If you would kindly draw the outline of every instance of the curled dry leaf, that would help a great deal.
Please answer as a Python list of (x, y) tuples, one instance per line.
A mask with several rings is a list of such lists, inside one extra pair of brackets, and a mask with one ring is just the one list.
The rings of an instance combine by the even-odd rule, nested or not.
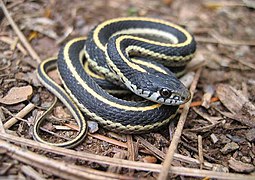
[(18, 87), (14, 87), (10, 89), (6, 96), (5, 96), (1, 98), (0, 99), (0, 103), (8, 105), (10, 105), (22, 102), (23, 101), (30, 99), (31, 95), (32, 97), (33, 91), (32, 86), (28, 85), (29, 86)]

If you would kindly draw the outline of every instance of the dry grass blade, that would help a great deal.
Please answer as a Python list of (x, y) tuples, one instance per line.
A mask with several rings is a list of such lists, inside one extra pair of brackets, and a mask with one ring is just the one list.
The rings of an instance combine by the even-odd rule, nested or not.
[(158, 179), (163, 180), (167, 179), (172, 160), (180, 138), (184, 125), (189, 109), (191, 102), (193, 96), (199, 79), (202, 69), (203, 68), (199, 68), (197, 71), (193, 81), (190, 88), (191, 96), (191, 100), (187, 103), (185, 105), (183, 109), (183, 111), (178, 122), (177, 127), (167, 153), (164, 161), (163, 166), (159, 175)]
[(200, 169), (204, 168), (203, 167), (204, 162), (203, 153), (202, 140), (202, 136), (200, 135), (198, 135), (198, 150), (200, 165)]

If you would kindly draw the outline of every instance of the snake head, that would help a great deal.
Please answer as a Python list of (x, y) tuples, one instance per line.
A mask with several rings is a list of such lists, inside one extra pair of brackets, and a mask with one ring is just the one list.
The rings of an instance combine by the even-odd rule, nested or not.
[(172, 105), (179, 105), (185, 103), (189, 100), (191, 96), (189, 91), (178, 78), (176, 78), (174, 74), (166, 74), (159, 73), (155, 74), (149, 74), (138, 76), (136, 77), (138, 77), (135, 83), (135, 89), (134, 86), (131, 90), (138, 95), (143, 97), (151, 101), (153, 101), (161, 104)]

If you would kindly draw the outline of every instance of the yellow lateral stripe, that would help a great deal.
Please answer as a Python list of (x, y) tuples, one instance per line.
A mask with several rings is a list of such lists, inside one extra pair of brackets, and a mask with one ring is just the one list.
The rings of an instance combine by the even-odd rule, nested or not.
[[(51, 61), (57, 58), (50, 58), (46, 60), (41, 63), (39, 67), (40, 68), (43, 75), (43, 77), (38, 76), (38, 79), (39, 77), (41, 83), (43, 83), (43, 84), (47, 89), (51, 90), (53, 94), (57, 96), (60, 100), (64, 101), (63, 103), (67, 106), (71, 113), (74, 117), (76, 120), (78, 124), (79, 125), (80, 125), (80, 121), (78, 121), (79, 119), (77, 115), (73, 110), (69, 104), (68, 104), (66, 100), (62, 98), (56, 89), (50, 86), (45, 82), (43, 78), (47, 79), (49, 81), (53, 84), (60, 89), (63, 89), (54, 81), (50, 78), (49, 77), (44, 70), (44, 67), (47, 62)], [(63, 90), (62, 90), (62, 94), (63, 93), (68, 97), (70, 96)], [(79, 112), (79, 116), (83, 117), (82, 113)], [(75, 103), (74, 106), (76, 106)]]
[(128, 60), (122, 52), (120, 48), (120, 43), (117, 38), (116, 43), (116, 47), (118, 52), (121, 57), (121, 58), (127, 65), (133, 69), (137, 70), (138, 71), (146, 73), (145, 72), (147, 71), (139, 66), (140, 65), (135, 64)]
[(159, 67), (151, 63), (141, 60), (133, 58), (131, 58), (132, 61), (138, 64), (140, 64), (146, 66), (155, 70), (164, 74), (167, 74), (167, 72)]
[[(138, 65), (133, 63), (127, 58), (125, 56), (121, 50), (120, 45), (121, 47), (121, 41), (122, 41), (129, 38), (131, 39), (146, 41), (148, 40), (138, 37), (137, 37), (126, 35), (125, 35), (118, 37), (116, 40), (116, 48), (118, 52), (121, 57), (121, 58), (127, 65), (133, 69), (136, 69), (138, 71), (146, 73), (145, 72), (147, 71)], [(137, 46), (130, 46), (126, 48), (126, 53), (127, 55), (129, 50), (130, 51), (132, 49), (138, 49), (143, 50), (148, 52), (146, 54), (154, 55), (155, 57), (160, 58), (160, 56), (164, 56), (165, 58), (169, 57), (170, 58), (172, 56), (167, 56), (163, 54), (156, 53), (152, 51), (142, 48), (141, 48)], [(149, 39), (148, 41), (150, 41)], [(181, 56), (180, 57), (181, 59)]]
[[(94, 39), (96, 44), (101, 50), (105, 51), (105, 47), (101, 42), (99, 38), (99, 33), (101, 30), (101, 29), (110, 24), (113, 23), (130, 20), (139, 21), (147, 21), (155, 23), (163, 24), (174, 28), (178, 30), (183, 33), (186, 37), (187, 38), (185, 42), (177, 44), (167, 44), (167, 46), (172, 47), (182, 47), (187, 45), (191, 43), (192, 39), (192, 36), (183, 28), (182, 27), (172, 23), (165, 21), (151, 18), (141, 17), (125, 17), (121, 18), (118, 18), (106, 21), (103, 23), (99, 25), (98, 25), (93, 34), (93, 39)], [(165, 43), (161, 43), (161, 44), (163, 47)]]
[(72, 73), (72, 74), (78, 82), (77, 84), (79, 84), (89, 93), (100, 101), (105, 103), (111, 106), (121, 109), (129, 111), (143, 111), (152, 110), (160, 107), (162, 105), (160, 104), (154, 104), (150, 106), (140, 107), (131, 107), (124, 105), (118, 104), (109, 100), (98, 94), (91, 88), (88, 86), (86, 82), (84, 82), (73, 66), (69, 55), (69, 50), (71, 45), (76, 42), (81, 41), (86, 39), (84, 38), (77, 38), (72, 40), (67, 43), (64, 49), (64, 57), (68, 67)]
[(92, 77), (98, 79), (104, 79), (102, 80), (106, 79), (102, 76), (96, 74), (90, 70), (88, 61), (86, 61), (84, 65), (84, 69), (87, 74)]

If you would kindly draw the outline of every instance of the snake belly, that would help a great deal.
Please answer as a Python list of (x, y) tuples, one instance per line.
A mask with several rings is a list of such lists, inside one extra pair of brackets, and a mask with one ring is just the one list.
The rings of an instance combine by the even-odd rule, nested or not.
[[(58, 144), (51, 144), (56, 146), (73, 147), (80, 143), (85, 135), (87, 127), (84, 119), (80, 117), (81, 111), (89, 118), (98, 122), (102, 127), (119, 133), (132, 134), (142, 133), (157, 129), (166, 124), (175, 117), (180, 104), (188, 101), (190, 97), (187, 90), (184, 88), (172, 73), (150, 62), (141, 60), (136, 56), (140, 55), (149, 59), (154, 58), (173, 69), (183, 68), (190, 60), (194, 55), (196, 45), (194, 39), (189, 33), (179, 26), (164, 21), (148, 18), (120, 18), (109, 20), (99, 25), (89, 34), (88, 39), (84, 38), (76, 38), (68, 42), (60, 49), (57, 60), (57, 66), (64, 88), (67, 93), (58, 94), (62, 90), (56, 90), (53, 84), (46, 83), (50, 78), (45, 74), (47, 63), (42, 63), (38, 69), (38, 77), (43, 84), (62, 101), (69, 109), (76, 108), (75, 110), (71, 110), (80, 128), (77, 138), (67, 142)], [(116, 98), (101, 88), (90, 76), (84, 69), (84, 62), (81, 54), (84, 52), (91, 68), (116, 84), (124, 83), (130, 90), (143, 97), (143, 93), (154, 98), (157, 97), (158, 102), (163, 101), (163, 103), (154, 102), (146, 100), (137, 102), (133, 101), (128, 101)], [(134, 73), (139, 72), (137, 76), (149, 74), (152, 75), (155, 70), (157, 74), (156, 77), (160, 78), (162, 73), (164, 78), (169, 77), (171, 81), (179, 83), (171, 89), (171, 100), (167, 100), (152, 93), (147, 94), (139, 90), (131, 81), (130, 72)], [(38, 135), (38, 126), (34, 129), (35, 139), (42, 142)], [(167, 38), (167, 42), (158, 42), (153, 39), (159, 37)], [(153, 34), (148, 41), (142, 35), (146, 35)], [(121, 70), (121, 66), (127, 66), (129, 73), (124, 70)], [(130, 41), (133, 45), (125, 45)], [(115, 53), (110, 52), (111, 49), (115, 49)], [(174, 105), (164, 105), (171, 102)], [(157, 94), (166, 92), (157, 91)], [(114, 62), (117, 56), (118, 62)], [(126, 57), (131, 54), (132, 58)], [(181, 94), (178, 98), (176, 94)], [(48, 64), (52, 63), (49, 59)], [(112, 40), (111, 44), (107, 43)], [(121, 36), (124, 32), (125, 36)]]

